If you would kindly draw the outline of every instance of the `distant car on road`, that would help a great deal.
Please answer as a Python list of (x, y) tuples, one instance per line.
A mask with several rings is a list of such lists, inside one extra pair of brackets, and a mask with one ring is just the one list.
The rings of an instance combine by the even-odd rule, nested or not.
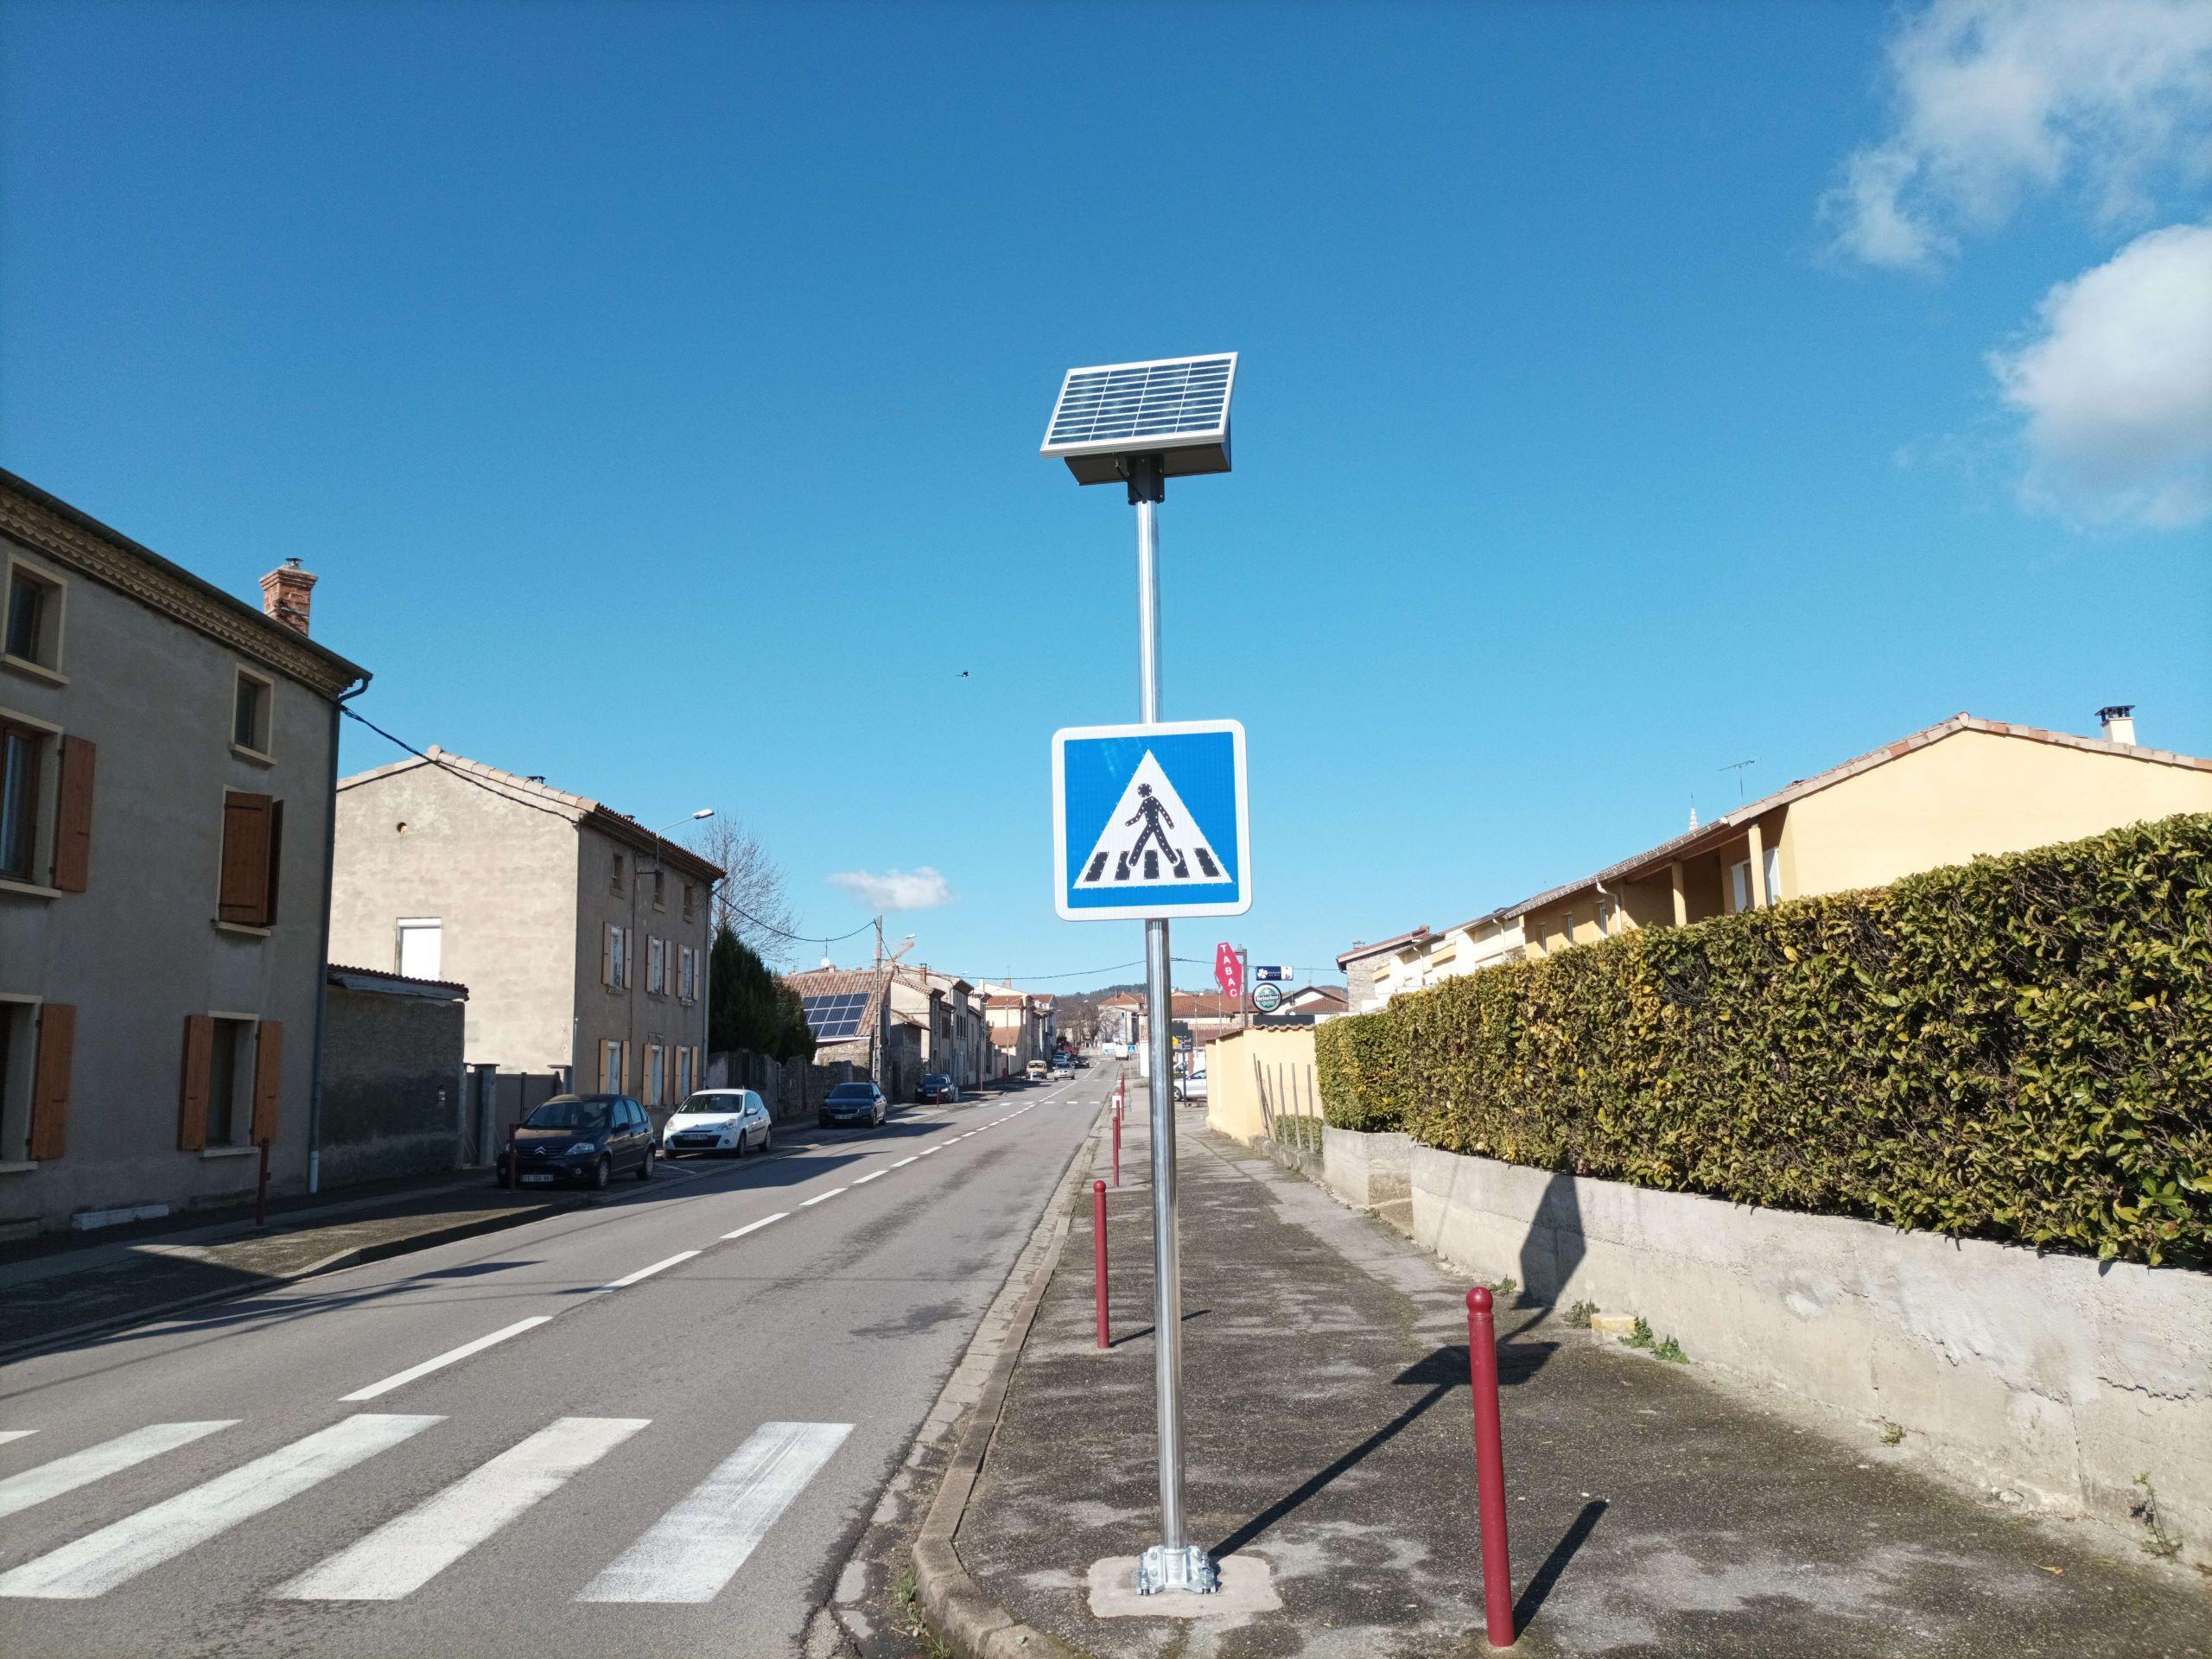
[(1174, 1080), (1175, 1098), (1185, 1103), (1206, 1103), (1210, 1096), (1206, 1067), (1201, 1062), (1188, 1075), (1178, 1075)]
[(1029, 1060), (1025, 1069), (1025, 1077), (1031, 1082), (1044, 1081), (1046, 1077), (1048, 1069), (1045, 1061), (1041, 1058)]
[(1048, 1075), (1053, 1079), (1070, 1078), (1073, 1077), (1073, 1069), (1071, 1061), (1065, 1057), (1055, 1058)]
[(926, 1074), (920, 1079), (916, 1096), (918, 1103), (933, 1104), (941, 1103), (957, 1103), (960, 1098), (957, 1084), (950, 1076), (944, 1074)]
[(882, 1090), (873, 1082), (857, 1082), (838, 1084), (832, 1089), (818, 1110), (817, 1122), (821, 1127), (880, 1126), (887, 1116), (887, 1101)]
[[(652, 1179), (658, 1142), (650, 1121), (636, 1101), (624, 1095), (557, 1095), (535, 1109), (515, 1132), (513, 1165), (519, 1185), (550, 1185), (561, 1180), (579, 1180), (595, 1189), (605, 1189), (613, 1173), (633, 1171), (639, 1179)], [(506, 1160), (502, 1160), (499, 1179), (502, 1186), (507, 1183)]]
[(772, 1124), (769, 1111), (759, 1094), (741, 1088), (695, 1091), (670, 1118), (663, 1132), (663, 1150), (671, 1158), (694, 1154), (726, 1153), (741, 1157), (749, 1151), (767, 1151), (772, 1146)]

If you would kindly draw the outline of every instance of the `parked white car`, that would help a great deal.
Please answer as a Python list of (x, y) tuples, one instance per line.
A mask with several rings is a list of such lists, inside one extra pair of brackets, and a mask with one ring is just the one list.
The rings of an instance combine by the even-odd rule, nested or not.
[(663, 1132), (662, 1152), (671, 1158), (690, 1154), (722, 1153), (742, 1157), (747, 1151), (766, 1151), (772, 1145), (772, 1133), (770, 1115), (760, 1096), (749, 1090), (728, 1089), (696, 1091), (668, 1121)]

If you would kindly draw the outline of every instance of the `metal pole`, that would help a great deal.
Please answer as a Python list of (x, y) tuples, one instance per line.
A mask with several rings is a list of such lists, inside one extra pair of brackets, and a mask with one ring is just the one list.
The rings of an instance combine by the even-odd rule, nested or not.
[[(1154, 1261), (1154, 1335), (1161, 1541), (1141, 1556), (1136, 1584), (1141, 1594), (1171, 1589), (1210, 1592), (1218, 1587), (1217, 1573), (1203, 1548), (1187, 1543), (1184, 1535), (1179, 1255), (1176, 1203), (1177, 1166), (1171, 1062), (1172, 988), (1169, 925), (1164, 918), (1146, 921), (1146, 952)], [(1157, 508), (1165, 493), (1157, 459), (1139, 457), (1128, 464), (1128, 497), (1137, 513), (1140, 721), (1154, 724), (1161, 720)]]
[(1484, 1580), (1487, 1638), (1492, 1648), (1510, 1648), (1516, 1641), (1507, 1528), (1507, 1509), (1503, 1479), (1496, 1338), (1492, 1292), (1478, 1285), (1467, 1293), (1474, 1442), (1478, 1478), (1480, 1563)]

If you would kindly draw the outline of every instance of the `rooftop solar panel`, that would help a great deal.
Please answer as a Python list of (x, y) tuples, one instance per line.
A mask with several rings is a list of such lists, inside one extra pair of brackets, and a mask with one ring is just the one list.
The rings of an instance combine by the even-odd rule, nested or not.
[(1165, 477), (1229, 471), (1229, 418), (1237, 354), (1227, 353), (1072, 369), (1067, 372), (1042, 446), (1043, 454), (1064, 458), (1080, 483), (1108, 482), (1122, 476), (1116, 461), (1130, 455), (1158, 455)]
[(849, 1040), (859, 1033), (870, 999), (867, 993), (842, 993), (803, 997), (802, 1007), (817, 1043)]

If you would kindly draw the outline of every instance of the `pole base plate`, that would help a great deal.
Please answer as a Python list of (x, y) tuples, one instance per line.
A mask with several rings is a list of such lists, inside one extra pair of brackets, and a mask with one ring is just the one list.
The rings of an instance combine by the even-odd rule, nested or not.
[(1138, 1594), (1147, 1596), (1173, 1590), (1209, 1595), (1219, 1590), (1220, 1578), (1217, 1566), (1202, 1546), (1191, 1545), (1173, 1548), (1164, 1545), (1149, 1546), (1138, 1560), (1135, 1578)]

